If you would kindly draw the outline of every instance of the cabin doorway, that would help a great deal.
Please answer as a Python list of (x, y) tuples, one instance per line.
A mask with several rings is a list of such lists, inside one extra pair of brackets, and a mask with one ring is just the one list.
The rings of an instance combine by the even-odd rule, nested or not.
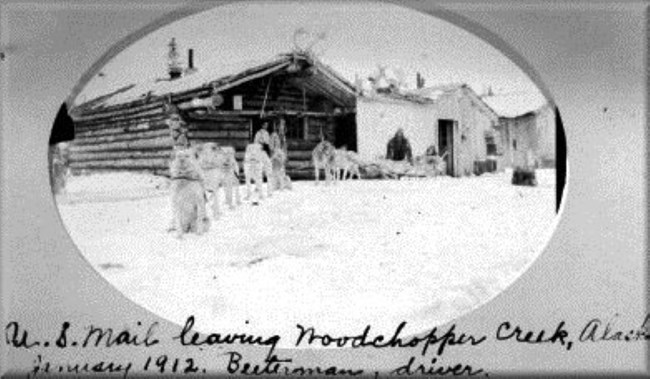
[(357, 137), (356, 116), (353, 112), (352, 113), (336, 117), (335, 132), (335, 139), (334, 144), (336, 148), (340, 148), (346, 146), (348, 150), (357, 152)]
[(446, 119), (438, 120), (438, 151), (441, 156), (447, 152), (445, 159), (446, 165), (446, 174), (452, 176), (453, 176), (454, 172), (454, 168), (453, 164), (454, 160), (454, 154), (453, 145), (454, 137), (453, 133), (454, 127), (454, 120)]

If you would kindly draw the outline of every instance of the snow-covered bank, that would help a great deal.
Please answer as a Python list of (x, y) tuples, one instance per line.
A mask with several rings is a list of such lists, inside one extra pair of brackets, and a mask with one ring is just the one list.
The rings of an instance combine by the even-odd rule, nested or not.
[(509, 174), (494, 174), (465, 178), (441, 178), (394, 181), (349, 181), (332, 186), (316, 185), (312, 182), (295, 182), (293, 191), (277, 193), (257, 206), (247, 203), (214, 221), (208, 234), (201, 236), (189, 235), (179, 241), (166, 231), (171, 215), (164, 179), (137, 175), (128, 180), (118, 175), (71, 178), (67, 195), (59, 197), (60, 214), (72, 238), (91, 265), (126, 296), (151, 311), (179, 324), (194, 313), (198, 330), (280, 333), (292, 340), (296, 337), (296, 323), (311, 325), (333, 334), (358, 333), (368, 324), (388, 334), (404, 319), (412, 326), (429, 327), (462, 315), (499, 293), (531, 263), (544, 246), (555, 217), (555, 171), (539, 170), (539, 187), (512, 187)]

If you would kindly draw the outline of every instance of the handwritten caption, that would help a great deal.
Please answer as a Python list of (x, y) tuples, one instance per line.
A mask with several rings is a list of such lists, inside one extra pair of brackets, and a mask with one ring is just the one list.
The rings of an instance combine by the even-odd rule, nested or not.
[[(389, 335), (375, 334), (370, 325), (357, 335), (335, 336), (321, 332), (312, 326), (296, 325), (296, 338), (289, 345), (296, 348), (309, 347), (364, 349), (408, 349), (408, 359), (388, 372), (369, 372), (365, 369), (333, 366), (301, 366), (285, 353), (277, 351), (282, 338), (278, 335), (264, 336), (242, 333), (200, 333), (195, 330), (195, 316), (188, 317), (180, 333), (167, 339), (159, 335), (157, 321), (146, 325), (139, 321), (134, 326), (121, 329), (104, 328), (93, 325), (75, 326), (69, 322), (63, 322), (60, 329), (47, 338), (40, 338), (31, 334), (25, 327), (14, 321), (5, 325), (5, 343), (12, 348), (35, 351), (34, 363), (26, 375), (27, 379), (50, 375), (64, 375), (113, 374), (127, 378), (131, 373), (152, 374), (195, 375), (221, 373), (246, 376), (380, 376), (490, 376), (484, 368), (460, 362), (445, 362), (445, 353), (457, 347), (476, 347), (489, 341), (533, 345), (553, 345), (570, 352), (575, 343), (650, 341), (650, 314), (638, 325), (631, 328), (620, 326), (616, 314), (608, 319), (593, 318), (580, 327), (578, 333), (570, 333), (564, 320), (549, 328), (526, 328), (511, 321), (504, 321), (497, 326), (492, 334), (474, 335), (460, 331), (455, 323), (445, 328), (435, 327), (420, 336), (404, 336), (407, 322), (402, 322)], [(166, 347), (175, 344), (186, 349), (189, 355), (180, 357), (163, 354), (151, 355), (140, 361), (136, 360), (120, 362), (105, 360), (94, 362), (52, 362), (45, 359), (48, 349), (80, 349), (129, 347), (153, 350), (159, 345)], [(264, 347), (267, 352), (265, 358), (250, 362), (236, 347), (247, 346)], [(218, 354), (210, 367), (192, 355), (218, 346)]]

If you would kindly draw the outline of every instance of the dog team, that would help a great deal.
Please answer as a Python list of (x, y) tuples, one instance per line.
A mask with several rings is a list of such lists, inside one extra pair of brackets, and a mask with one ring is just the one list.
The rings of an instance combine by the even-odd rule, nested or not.
[[(170, 164), (171, 202), (173, 217), (170, 231), (174, 231), (178, 238), (187, 233), (203, 234), (208, 231), (211, 222), (206, 210), (211, 201), (212, 216), (216, 220), (221, 216), (220, 193), (223, 189), (226, 204), (231, 210), (242, 204), (239, 186), (240, 167), (235, 156), (235, 149), (230, 146), (220, 146), (212, 142), (190, 147), (178, 146), (174, 148)], [(282, 150), (277, 150), (270, 158), (260, 144), (253, 142), (246, 147), (243, 165), (246, 188), (246, 200), (252, 200), (253, 205), (258, 203), (252, 199), (254, 191), (260, 200), (264, 199), (263, 180), (267, 181), (266, 196), (270, 197), (274, 190), (291, 189), (291, 182), (285, 171), (286, 155)]]
[[(242, 204), (239, 187), (239, 176), (240, 168), (235, 156), (235, 149), (230, 146), (220, 146), (212, 142), (190, 147), (179, 146), (174, 148), (170, 165), (171, 193), (173, 220), (170, 230), (175, 232), (178, 238), (187, 233), (203, 234), (210, 228), (210, 219), (206, 211), (207, 206), (212, 203), (212, 216), (216, 221), (221, 215), (219, 193), (223, 190), (226, 204), (231, 210)], [(247, 145), (244, 156), (243, 167), (246, 190), (246, 200), (251, 200), (253, 205), (258, 203), (252, 199), (254, 192), (260, 200), (272, 196), (274, 191), (291, 189), (291, 180), (286, 173), (287, 154), (284, 149), (274, 145), (269, 158), (263, 137)], [(316, 181), (318, 185), (320, 169), (324, 171), (326, 183), (355, 178), (361, 179), (359, 158), (356, 153), (345, 148), (337, 149), (328, 141), (321, 141), (312, 152)], [(265, 195), (263, 185), (265, 178), (267, 182)]]

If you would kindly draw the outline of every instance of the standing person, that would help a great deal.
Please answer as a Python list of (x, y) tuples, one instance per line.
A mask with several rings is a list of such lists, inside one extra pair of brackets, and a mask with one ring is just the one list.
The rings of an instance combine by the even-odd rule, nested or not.
[(260, 130), (259, 129), (254, 138), (254, 142), (262, 145), (263, 149), (267, 154), (269, 156), (271, 156), (270, 140), (270, 136), (268, 130), (268, 122), (264, 122)]
[(413, 160), (411, 147), (408, 139), (404, 136), (404, 132), (402, 128), (399, 128), (393, 138), (390, 139), (387, 146), (387, 159), (395, 161), (401, 161), (406, 159), (411, 164), (413, 164)]
[(274, 153), (278, 150), (282, 150), (286, 155), (287, 150), (285, 130), (286, 130), (284, 117), (279, 120), (279, 121), (270, 138), (270, 148), (272, 153)]

